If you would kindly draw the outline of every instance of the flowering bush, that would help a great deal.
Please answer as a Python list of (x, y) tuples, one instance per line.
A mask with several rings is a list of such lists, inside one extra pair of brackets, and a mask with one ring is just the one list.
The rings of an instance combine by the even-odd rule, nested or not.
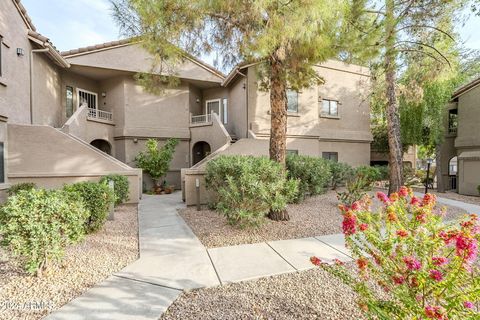
[(472, 214), (457, 222), (449, 224), (442, 220), (445, 210), (436, 209), (436, 196), (427, 193), (423, 198), (414, 197), (410, 188), (402, 187), (399, 191), (388, 196), (380, 192), (376, 195), (383, 205), (376, 213), (370, 209), (372, 199), (367, 196), (349, 206), (343, 205), (339, 206), (343, 216), (343, 230), (347, 244), (357, 265), (358, 277), (354, 276), (339, 263), (332, 265), (322, 264), (318, 258), (312, 258), (312, 262), (337, 276), (354, 289), (359, 297), (359, 305), (368, 317), (376, 319), (437, 319), (441, 320), (454, 319), (480, 319), (480, 286), (479, 265), (477, 258), (480, 233), (480, 222), (477, 216)]

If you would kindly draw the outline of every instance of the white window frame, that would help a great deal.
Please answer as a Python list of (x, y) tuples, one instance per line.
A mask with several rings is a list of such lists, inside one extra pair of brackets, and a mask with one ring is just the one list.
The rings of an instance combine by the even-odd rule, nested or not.
[[(81, 88), (76, 88), (77, 107), (77, 111), (80, 106), (80, 91), (84, 92), (88, 94), (94, 95), (95, 97), (95, 109), (99, 110), (98, 105), (98, 94), (94, 92), (89, 91)], [(90, 105), (89, 108), (91, 108)]]
[(206, 100), (205, 103), (205, 114), (210, 114), (212, 113), (208, 111), (208, 103), (211, 102), (218, 102), (219, 110), (220, 115), (219, 113), (218, 115), (221, 120), (222, 118), (222, 102), (220, 98), (216, 98), (218, 99), (214, 99)]
[(228, 99), (226, 98), (224, 98), (222, 99), (223, 103), (222, 102), (223, 110), (222, 108), (223, 115), (222, 120), (223, 118), (223, 124), (227, 124), (228, 122)]

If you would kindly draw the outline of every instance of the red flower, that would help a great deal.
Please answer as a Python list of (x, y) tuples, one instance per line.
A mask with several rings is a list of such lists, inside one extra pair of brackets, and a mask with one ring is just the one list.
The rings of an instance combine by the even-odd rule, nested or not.
[(411, 286), (413, 287), (417, 287), (419, 286), (418, 279), (416, 277), (412, 277), (411, 282)]
[(400, 186), (399, 192), (398, 192), (401, 197), (404, 198), (408, 196), (409, 194), (409, 189), (407, 187), (403, 186), (401, 188)]
[(421, 262), (412, 256), (406, 256), (408, 257), (404, 257), (403, 260), (407, 267), (410, 271), (414, 270), (418, 270), (421, 269), (422, 265)]
[(395, 284), (400, 285), (404, 283), (405, 281), (405, 277), (400, 275), (396, 275), (392, 277), (393, 280)]
[(432, 260), (433, 264), (437, 266), (440, 266), (448, 263), (448, 259), (445, 257), (433, 257)]
[(469, 237), (462, 235), (464, 234), (459, 234), (456, 239), (456, 252), (458, 256), (464, 258), (468, 264), (469, 263), (473, 262), (476, 258), (478, 253), (478, 247), (477, 240), (474, 238)]
[(414, 206), (416, 206), (420, 204), (420, 199), (416, 198), (418, 197), (413, 196), (411, 199), (410, 204)]
[(368, 224), (364, 223), (362, 223), (361, 225), (360, 223), (360, 227), (359, 225), (361, 231), (364, 231), (368, 229)]
[(422, 201), (422, 205), (425, 206), (431, 206), (435, 205), (436, 201), (436, 196), (432, 194), (426, 193), (428, 194), (425, 194)]
[(448, 318), (446, 314), (444, 313), (446, 312), (444, 308), (439, 306), (426, 306), (425, 309), (425, 313), (427, 317), (427, 318), (434, 319), (443, 320), (447, 320)]
[(351, 210), (354, 211), (356, 211), (360, 209), (360, 206), (358, 202), (354, 202), (351, 206)]
[(404, 238), (408, 236), (408, 232), (405, 230), (398, 230), (396, 233), (398, 236)]
[(357, 220), (355, 215), (350, 211), (348, 211), (344, 216), (344, 218), (342, 224), (342, 228), (345, 235), (352, 235), (356, 233), (356, 222)]
[(313, 255), (310, 259), (311, 263), (317, 266), (320, 266), (322, 263), (322, 261), (318, 258), (314, 256)]
[(356, 261), (357, 265), (360, 270), (364, 270), (367, 266), (368, 265), (368, 261), (367, 259), (362, 257), (363, 258), (360, 258)]
[(334, 261), (335, 265), (340, 265), (338, 266), (343, 265), (345, 265), (343, 264), (345, 263), (340, 260), (336, 258), (332, 261)]
[(440, 271), (433, 269), (434, 270), (430, 270), (429, 274), (430, 278), (431, 278), (437, 281), (442, 281), (443, 279), (443, 275)]

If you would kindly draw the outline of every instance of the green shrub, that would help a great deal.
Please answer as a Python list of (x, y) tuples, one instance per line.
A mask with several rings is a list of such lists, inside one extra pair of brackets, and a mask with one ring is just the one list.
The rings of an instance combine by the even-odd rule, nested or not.
[(373, 167), (379, 170), (379, 181), (382, 181), (389, 180), (389, 169), (388, 165), (378, 165)]
[(353, 176), (355, 171), (354, 170), (351, 166), (345, 163), (330, 161), (330, 169), (332, 177), (331, 178), (331, 186), (332, 190), (336, 190), (337, 187), (345, 185), (346, 182)]
[(288, 178), (299, 181), (299, 192), (295, 198), (295, 202), (299, 202), (304, 199), (308, 195), (312, 196), (323, 193), (325, 192), (331, 179), (330, 165), (328, 161), (322, 158), (297, 155), (288, 155), (286, 159), (286, 165), (288, 173)]
[(129, 200), (129, 182), (127, 177), (117, 174), (112, 174), (103, 177), (100, 179), (100, 183), (108, 184), (109, 181), (113, 181), (114, 183), (115, 205), (119, 205)]
[(0, 244), (11, 250), (14, 255), (22, 258), (22, 262), (26, 270), (31, 273), (36, 273), (40, 276), (50, 260), (61, 258), (67, 245), (81, 240), (84, 234), (84, 224), (89, 212), (84, 208), (81, 198), (76, 194), (58, 190), (31, 189), (33, 190), (23, 190), (8, 198), (7, 202), (0, 210), (0, 233), (2, 240)]
[(19, 183), (11, 186), (7, 191), (8, 196), (12, 196), (18, 193), (19, 191), (24, 190), (31, 190), (36, 188), (37, 187), (35, 183), (29, 182), (22, 182), (24, 183)]
[(365, 166), (360, 166), (355, 169), (355, 174), (347, 181), (346, 186), (346, 191), (338, 193), (338, 198), (341, 203), (349, 205), (361, 199), (365, 196), (367, 192), (372, 190), (375, 181), (379, 181), (381, 178), (381, 174), (379, 169), (375, 167)]
[(281, 165), (264, 157), (240, 156), (221, 156), (207, 163), (205, 180), (207, 189), (211, 191), (216, 195), (215, 204), (216, 209), (226, 217), (229, 223), (244, 226), (258, 225), (262, 222), (267, 214), (271, 211), (279, 212), (285, 210), (287, 203), (295, 197), (298, 191), (298, 181), (288, 179)]
[(70, 192), (79, 194), (79, 195), (83, 201), (83, 203), (89, 214), (84, 227), (86, 233), (91, 233), (100, 229), (104, 224), (108, 216), (110, 204), (114, 201), (115, 197), (111, 189), (105, 183), (87, 182), (82, 182), (64, 186), (64, 190)]

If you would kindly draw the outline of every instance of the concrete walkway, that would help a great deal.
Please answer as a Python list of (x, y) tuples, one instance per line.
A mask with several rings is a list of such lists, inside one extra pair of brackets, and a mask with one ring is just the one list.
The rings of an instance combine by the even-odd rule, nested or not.
[(183, 290), (188, 289), (213, 286), (313, 268), (309, 260), (311, 256), (316, 256), (325, 261), (336, 259), (347, 261), (351, 259), (344, 245), (343, 235), (335, 235), (258, 243), (245, 245), (206, 249), (178, 214), (177, 209), (185, 207), (178, 192), (171, 195), (153, 196), (145, 195), (139, 205), (139, 242), (140, 258), (136, 261), (86, 292), (46, 318), (51, 320), (144, 319), (158, 319), (161, 315)]
[[(471, 204), (460, 201), (437, 196), (437, 202), (445, 205), (458, 207), (470, 213), (480, 214), (480, 206), (478, 205)], [(418, 197), (423, 197), (424, 193), (415, 192), (414, 194)]]

